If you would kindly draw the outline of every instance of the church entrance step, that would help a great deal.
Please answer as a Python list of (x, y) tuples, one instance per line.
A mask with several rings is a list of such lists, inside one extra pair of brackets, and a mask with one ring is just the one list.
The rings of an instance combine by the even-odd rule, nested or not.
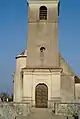
[(20, 117), (16, 117), (16, 119), (74, 119), (71, 117), (67, 118), (67, 116), (61, 115), (53, 115), (52, 110), (53, 109), (43, 108), (31, 108), (31, 113), (27, 116)]
[(42, 117), (44, 118), (37, 116), (39, 117), (29, 116), (19, 116), (15, 118), (18, 119), (75, 119), (73, 117), (69, 116), (68, 117), (63, 115), (54, 115), (51, 117), (49, 116), (48, 118)]

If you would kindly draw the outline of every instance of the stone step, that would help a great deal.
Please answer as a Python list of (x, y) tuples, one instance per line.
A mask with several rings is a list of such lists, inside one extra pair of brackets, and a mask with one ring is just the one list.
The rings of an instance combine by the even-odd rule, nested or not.
[[(53, 117), (52, 118), (50, 117), (46, 119), (74, 119), (73, 117), (69, 116), (68, 117), (63, 115), (53, 115)], [(16, 119), (45, 119), (45, 118), (38, 117), (38, 118), (30, 116), (17, 116)]]
[(74, 119), (71, 117), (67, 118), (67, 116), (61, 115), (53, 115), (52, 110), (51, 109), (43, 108), (33, 108), (32, 107), (31, 112), (28, 116), (19, 116), (15, 118), (18, 119)]

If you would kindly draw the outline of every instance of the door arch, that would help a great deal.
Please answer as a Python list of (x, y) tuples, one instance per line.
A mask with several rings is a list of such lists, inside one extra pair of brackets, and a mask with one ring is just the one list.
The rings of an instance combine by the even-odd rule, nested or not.
[(48, 106), (48, 89), (47, 85), (43, 83), (39, 83), (35, 88), (35, 106), (38, 108), (47, 108)]

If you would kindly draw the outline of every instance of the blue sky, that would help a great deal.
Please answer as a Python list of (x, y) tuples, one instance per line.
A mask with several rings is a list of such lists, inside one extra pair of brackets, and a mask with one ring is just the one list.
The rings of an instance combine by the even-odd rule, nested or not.
[[(11, 92), (12, 90), (12, 73), (15, 69), (16, 62), (15, 57), (16, 56), (25, 49), (26, 45), (27, 33), (27, 6), (25, 0), (0, 0), (0, 92), (4, 91), (7, 92)], [(80, 75), (80, 0), (61, 0), (60, 14), (59, 19), (59, 48), (61, 53), (66, 60), (71, 66), (75, 72), (79, 75)]]

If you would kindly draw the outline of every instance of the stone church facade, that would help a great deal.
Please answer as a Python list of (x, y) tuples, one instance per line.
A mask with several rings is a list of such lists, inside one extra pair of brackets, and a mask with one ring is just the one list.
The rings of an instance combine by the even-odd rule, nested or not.
[(29, 102), (32, 106), (39, 107), (49, 107), (51, 106), (53, 102), (73, 101), (75, 99), (76, 95), (75, 88), (75, 84), (76, 82), (79, 83), (79, 79), (75, 74), (70, 67), (66, 62), (59, 52), (58, 47), (58, 22), (59, 10), (59, 6), (60, 2), (57, 0), (29, 0), (28, 3), (28, 21), (27, 46), (26, 50), (16, 57), (16, 69), (14, 79), (14, 102)]

